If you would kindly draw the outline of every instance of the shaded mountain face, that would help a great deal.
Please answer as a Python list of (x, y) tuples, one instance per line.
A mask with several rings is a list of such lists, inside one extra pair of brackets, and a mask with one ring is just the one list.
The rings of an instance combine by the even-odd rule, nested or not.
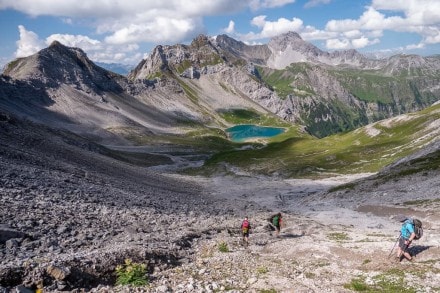
[(55, 41), (47, 48), (29, 57), (18, 59), (8, 64), (4, 73), (0, 78), (0, 107), (16, 115), (53, 126), (67, 129), (99, 141), (122, 143), (130, 143), (124, 138), (135, 135), (153, 135), (153, 133), (175, 133), (177, 124), (186, 119), (196, 120), (201, 116), (185, 98), (185, 93), (177, 82), (171, 79), (149, 81), (149, 80), (131, 82), (125, 77), (106, 70), (94, 64), (81, 49), (67, 47)]
[[(66, 47), (57, 42), (35, 55), (13, 61), (6, 67), (4, 81), (9, 92), (0, 97), (10, 108), (20, 100), (20, 111), (35, 116), (24, 101), (37, 99), (17, 93), (34, 89), (40, 92), (37, 96), (45, 101), (39, 109), (62, 117), (71, 124), (80, 124), (84, 132), (91, 127), (96, 130), (119, 135), (122, 128), (151, 133), (182, 133), (183, 124), (224, 128), (228, 125), (220, 114), (233, 109), (244, 109), (263, 114), (274, 114), (285, 121), (300, 124), (310, 133), (318, 137), (349, 130), (382, 119), (425, 108), (440, 99), (440, 59), (433, 57), (428, 58), (412, 55), (402, 55), (380, 60), (366, 58), (354, 50), (331, 52), (326, 52), (303, 40), (298, 34), (291, 32), (273, 38), (266, 45), (248, 45), (222, 34), (214, 38), (202, 35), (193, 40), (189, 45), (158, 46), (125, 77), (106, 70), (92, 63), (81, 49)], [(11, 89), (22, 86), (26, 88), (11, 94)], [(17, 100), (10, 99), (15, 95), (21, 97)]]
[(97, 66), (91, 61), (81, 49), (77, 48), (70, 48), (63, 45), (55, 40), (50, 46), (27, 58), (18, 59), (8, 65), (5, 69), (4, 74), (13, 78), (23, 80), (25, 79), (37, 83), (44, 83), (45, 86), (56, 87), (61, 84), (76, 84), (80, 89), (85, 91), (89, 90), (97, 92), (104, 91), (122, 91), (121, 87), (117, 83), (117, 75)]

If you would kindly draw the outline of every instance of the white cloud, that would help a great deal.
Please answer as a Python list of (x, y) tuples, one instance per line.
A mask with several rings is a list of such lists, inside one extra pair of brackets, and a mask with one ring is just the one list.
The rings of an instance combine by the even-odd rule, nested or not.
[(46, 38), (46, 45), (50, 45), (53, 41), (58, 41), (64, 45), (72, 47), (78, 47), (84, 50), (84, 51), (93, 50), (101, 50), (102, 48), (101, 42), (97, 40), (90, 39), (89, 37), (81, 35), (54, 34)]
[(343, 40), (337, 39), (330, 39), (326, 40), (326, 46), (328, 49), (341, 50), (349, 49), (350, 47), (350, 43), (348, 39), (341, 39)]
[(362, 36), (362, 32), (359, 30), (349, 30), (351, 31), (347, 31), (343, 32), (343, 35), (348, 38), (356, 38)]
[(337, 38), (339, 35), (339, 33), (331, 32), (323, 30), (319, 30), (311, 26), (307, 26), (300, 32), (298, 32), (304, 40), (310, 40), (308, 41), (315, 40), (324, 40)]
[(186, 39), (203, 32), (200, 28), (202, 28), (201, 19), (197, 18), (181, 19), (175, 19), (167, 17), (156, 17), (147, 23), (134, 23), (125, 25), (115, 30), (113, 34), (105, 38), (105, 41), (111, 44), (120, 44), (138, 42), (157, 42), (161, 43), (166, 42), (175, 42)]
[(90, 59), (94, 61), (111, 63), (116, 62), (116, 63), (135, 64), (139, 62), (142, 58), (142, 54), (138, 51), (140, 46), (136, 44), (112, 45), (101, 42), (82, 35), (55, 34), (51, 35), (44, 40), (41, 40), (38, 35), (31, 31), (27, 31), (24, 26), (19, 25), (20, 39), (17, 43), (18, 48), (14, 55), (17, 57), (27, 57), (39, 51), (49, 45), (54, 41), (58, 41), (66, 46), (73, 47), (78, 47), (85, 51)]
[(252, 19), (251, 24), (261, 29), (260, 33), (257, 34), (253, 33), (249, 33), (246, 35), (242, 36), (242, 40), (248, 41), (261, 39), (273, 37), (291, 31), (300, 31), (303, 26), (303, 21), (297, 18), (293, 18), (291, 20), (284, 18), (280, 18), (274, 22), (266, 20), (266, 16), (262, 15), (256, 17)]
[(412, 44), (405, 47), (406, 50), (423, 49), (425, 46), (425, 44), (421, 43), (417, 44)]
[(432, 25), (439, 25), (440, 19), (440, 6), (438, 0), (395, 0), (391, 1), (383, 0), (372, 0), (372, 7), (378, 10), (393, 11), (397, 11), (402, 12), (405, 16), (406, 24), (427, 26)]
[(294, 3), (297, 0), (251, 0), (249, 4), (249, 7), (250, 5), (251, 9), (256, 10), (264, 8), (270, 8), (281, 7), (288, 4)]
[(20, 38), (16, 43), (17, 45), (17, 49), (15, 53), (15, 57), (19, 58), (22, 57), (26, 57), (31, 55), (37, 52), (43, 48), (45, 47), (44, 42), (40, 40), (37, 34), (31, 31), (26, 30), (25, 26), (20, 25), (18, 26)]
[(367, 46), (379, 43), (380, 41), (379, 39), (375, 39), (371, 40), (364, 36), (361, 37), (356, 39), (352, 39), (351, 42), (353, 48), (356, 49), (363, 48)]
[(266, 17), (268, 16), (264, 15), (259, 15), (261, 16), (254, 17), (251, 22), (251, 24), (260, 28), (263, 28), (266, 22)]
[[(42, 15), (59, 17), (65, 24), (86, 23), (96, 30), (95, 38), (100, 40), (89, 39), (85, 36), (52, 35), (64, 38), (61, 42), (80, 47), (89, 53), (100, 58), (113, 55), (118, 59), (128, 55), (126, 47), (144, 42), (171, 44), (188, 41), (201, 33), (205, 33), (204, 17), (214, 15), (225, 15), (250, 9), (254, 12), (261, 9), (279, 8), (296, 2), (295, 0), (209, 0), (192, 1), (188, 0), (169, 0), (165, 1), (151, 0), (136, 1), (132, 0), (37, 0), (0, 0), (0, 9), (14, 9), (32, 16)], [(255, 31), (244, 34), (236, 33), (238, 22), (230, 21), (228, 26), (224, 31), (243, 41), (257, 43), (265, 39), (290, 31), (296, 31), (306, 40), (324, 40), (328, 49), (343, 48), (361, 48), (378, 43), (386, 31), (408, 32), (420, 34), (420, 44), (440, 44), (440, 9), (439, 0), (368, 0), (369, 4), (362, 14), (351, 19), (334, 19), (327, 22), (325, 28), (320, 29), (304, 24), (301, 19), (294, 17), (268, 20), (266, 16), (262, 15), (252, 18), (252, 24), (256, 27)], [(44, 46), (43, 42), (23, 28), (17, 46), (16, 55), (22, 56), (36, 51)], [(304, 0), (306, 8), (329, 4), (332, 0)], [(105, 53), (97, 55), (97, 48), (101, 48)], [(295, 11), (288, 11), (285, 13), (298, 13)]]
[(337, 50), (358, 49), (374, 44), (378, 43), (381, 41), (379, 39), (375, 39), (371, 40), (364, 36), (362, 36), (362, 37), (354, 39), (344, 38), (330, 39), (326, 40), (326, 46), (328, 49)]
[(440, 43), (440, 32), (437, 32), (437, 34), (428, 36), (425, 39), (425, 43), (428, 44), (436, 44)]
[[(440, 43), (440, 6), (438, 0), (373, 0), (371, 6), (367, 7), (363, 14), (357, 19), (330, 20), (325, 27), (327, 31), (339, 33), (342, 36), (352, 40), (349, 43), (355, 48), (359, 48), (378, 43), (379, 38), (383, 36), (383, 31), (390, 30), (388, 31), (415, 33), (419, 34), (421, 38), (421, 43), (416, 45), (411, 45), (411, 49), (419, 48), (423, 48), (425, 44), (435, 44)], [(333, 40), (327, 43), (330, 48), (339, 47), (348, 44), (345, 42), (337, 42)], [(363, 35), (374, 39), (368, 41), (355, 35), (351, 36), (349, 34), (357, 31), (361, 32)], [(386, 12), (390, 12), (391, 16), (387, 16)], [(410, 49), (410, 47), (405, 48)]]
[(310, 0), (303, 6), (306, 8), (311, 8), (317, 6), (329, 4), (332, 1), (330, 0)]
[(326, 25), (325, 29), (329, 31), (338, 32), (343, 32), (357, 30), (380, 30), (390, 28), (401, 25), (402, 18), (398, 17), (394, 17), (386, 18), (384, 14), (382, 14), (370, 6), (357, 20), (352, 19), (336, 20), (330, 20)]
[[(162, 1), (152, 0), (135, 1), (125, 0), (65, 0), (61, 1), (55, 0), (0, 0), (0, 9), (13, 9), (32, 16), (53, 16), (58, 17), (66, 23), (83, 22), (95, 27), (97, 33), (107, 35), (107, 41), (114, 44), (131, 43), (135, 41), (142, 42), (168, 42), (173, 43), (187, 40), (196, 36), (204, 31), (203, 17), (214, 15), (220, 15), (229, 14), (249, 8), (256, 0), (201, 0), (195, 1), (173, 0)], [(293, 2), (295, 0), (265, 0), (257, 3), (262, 7), (274, 7)]]
[(222, 30), (225, 32), (231, 34), (235, 33), (235, 22), (231, 20), (230, 19), (228, 27)]

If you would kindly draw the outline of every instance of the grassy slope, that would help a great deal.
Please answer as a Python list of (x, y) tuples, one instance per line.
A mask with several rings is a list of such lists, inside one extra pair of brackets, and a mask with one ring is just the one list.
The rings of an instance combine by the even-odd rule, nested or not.
[[(320, 100), (335, 97), (319, 97), (318, 90), (312, 86), (316, 78), (315, 71), (321, 71), (322, 76), (328, 78), (327, 82), (339, 84), (352, 95), (361, 101), (374, 104), (383, 110), (375, 111), (368, 119), (366, 111), (339, 103), (334, 100), (330, 103), (326, 102), (318, 102), (310, 109), (306, 109), (301, 117), (309, 132), (320, 138), (329, 135), (355, 129), (372, 121), (376, 121), (387, 118), (390, 110), (395, 115), (424, 108), (438, 100), (438, 96), (430, 90), (426, 90), (430, 84), (435, 84), (440, 77), (440, 72), (434, 70), (422, 69), (401, 70), (391, 75), (388, 69), (380, 70), (367, 70), (340, 68), (335, 67), (331, 69), (324, 66), (296, 63), (282, 70), (277, 70), (261, 67), (257, 68), (262, 80), (283, 99), (291, 95), (298, 97), (314, 97)], [(334, 121), (323, 121), (322, 117), (328, 116), (332, 116)], [(395, 101), (397, 96), (400, 101)]]
[(437, 129), (426, 127), (431, 123), (440, 118), (440, 104), (419, 112), (405, 115), (406, 119), (395, 118), (374, 124), (357, 130), (320, 139), (298, 134), (299, 132), (290, 132), (269, 142), (265, 147), (259, 149), (245, 150), (230, 150), (215, 154), (206, 164), (204, 168), (216, 168), (217, 164), (224, 162), (251, 171), (264, 174), (278, 173), (288, 177), (312, 177), (325, 173), (349, 173), (376, 172), (386, 165), (411, 153), (419, 147), (436, 137), (427, 134)]

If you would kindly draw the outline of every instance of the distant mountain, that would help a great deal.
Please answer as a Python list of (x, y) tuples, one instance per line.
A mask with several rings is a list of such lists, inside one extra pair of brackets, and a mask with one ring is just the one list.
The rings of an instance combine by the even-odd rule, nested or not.
[[(127, 129), (150, 133), (161, 132), (169, 133), (182, 132), (184, 125), (191, 125), (207, 129), (224, 128), (229, 125), (225, 118), (228, 112), (241, 109), (262, 115), (276, 115), (280, 120), (301, 125), (312, 135), (319, 137), (356, 128), (378, 120), (423, 109), (440, 100), (440, 59), (435, 57), (424, 57), (413, 55), (398, 55), (384, 59), (370, 59), (353, 50), (326, 52), (305, 41), (297, 33), (291, 32), (273, 38), (266, 45), (248, 45), (224, 35), (213, 38), (201, 34), (188, 45), (181, 44), (158, 46), (125, 77), (94, 64), (81, 49), (66, 47), (56, 42), (47, 48), (32, 56), (15, 60), (6, 66), (3, 79), (8, 85), (4, 88), (25, 85), (25, 92), (33, 89), (39, 91), (45, 103), (43, 108), (83, 126), (82, 130), (87, 131), (88, 123), (107, 133), (118, 134), (121, 130), (128, 137)], [(30, 115), (34, 109), (20, 97), (20, 108)], [(0, 97), (11, 107), (11, 98)], [(117, 123), (110, 122), (109, 117), (116, 117)], [(32, 115), (37, 120), (44, 119), (37, 115)], [(35, 102), (37, 94), (31, 100)]]
[[(52, 126), (61, 127), (89, 137), (95, 140), (111, 142), (128, 143), (125, 138), (134, 134), (147, 136), (153, 133), (170, 132), (182, 118), (185, 108), (185, 103), (181, 97), (182, 93), (175, 89), (176, 84), (172, 82), (131, 82), (125, 77), (98, 66), (91, 61), (81, 49), (67, 47), (55, 41), (50, 46), (31, 56), (18, 59), (8, 64), (4, 73), (0, 79), (0, 106), (17, 115)], [(175, 99), (179, 99), (178, 106), (172, 107)], [(178, 110), (174, 113), (173, 108)]]
[[(330, 52), (325, 52), (306, 42), (297, 33), (291, 32), (272, 38), (267, 45), (247, 45), (222, 34), (214, 38), (200, 36), (190, 45), (159, 46), (128, 75), (131, 80), (149, 79), (158, 76), (174, 74), (178, 76), (191, 79), (193, 83), (214, 76), (236, 91), (244, 94), (284, 120), (304, 125), (311, 134), (322, 137), (332, 133), (349, 130), (385, 118), (422, 109), (432, 104), (440, 99), (440, 60), (436, 58), (411, 55), (398, 55), (384, 59), (370, 59), (353, 50)], [(221, 77), (222, 73), (227, 71), (229, 75)], [(259, 81), (255, 85), (251, 79)]]
[(132, 70), (134, 66), (132, 65), (123, 64), (117, 63), (112, 63), (96, 62), (97, 65), (110, 71), (117, 73), (121, 75), (128, 75), (131, 70)]
[[(81, 49), (67, 47), (58, 42), (54, 42), (50, 46), (31, 56), (15, 60), (7, 65), (4, 73), (0, 78), (0, 107), (16, 115), (52, 126), (68, 129), (99, 142), (123, 144), (136, 144), (142, 141), (154, 141), (155, 136), (183, 134), (198, 128), (205, 129), (204, 133), (209, 134), (212, 128), (223, 128), (226, 124), (222, 113), (231, 109), (248, 109), (265, 114), (271, 114), (260, 105), (226, 88), (227, 82), (222, 83), (217, 80), (208, 81), (198, 88), (193, 85), (187, 84), (188, 80), (173, 74), (170, 70), (168, 75), (132, 80), (98, 66), (91, 61)], [(252, 80), (254, 87), (258, 87), (259, 82)], [(251, 79), (246, 73), (242, 73), (243, 78)]]

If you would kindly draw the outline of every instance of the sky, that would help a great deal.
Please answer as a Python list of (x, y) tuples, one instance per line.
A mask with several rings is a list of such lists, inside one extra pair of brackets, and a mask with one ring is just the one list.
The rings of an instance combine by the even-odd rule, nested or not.
[(291, 31), (299, 33), (302, 38), (325, 51), (355, 49), (364, 54), (378, 53), (383, 55), (404, 54), (432, 55), (440, 53), (440, 0), (135, 0), (0, 0), (0, 67), (16, 58), (29, 56), (48, 46), (55, 40), (71, 47), (78, 47), (84, 50), (90, 59), (96, 62), (114, 63), (136, 65), (158, 45), (188, 44), (201, 33), (210, 36), (226, 34), (247, 44), (266, 44), (272, 37)]

